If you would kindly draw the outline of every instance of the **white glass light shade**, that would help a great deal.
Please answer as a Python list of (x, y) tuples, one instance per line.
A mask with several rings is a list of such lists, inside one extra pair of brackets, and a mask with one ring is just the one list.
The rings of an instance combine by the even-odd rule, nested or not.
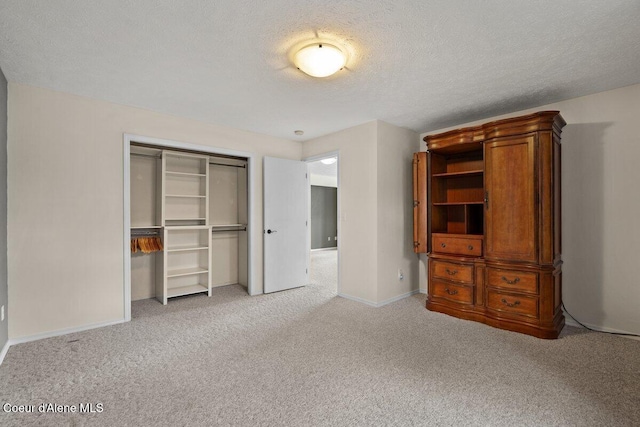
[(325, 159), (322, 159), (320, 160), (323, 164), (328, 165), (335, 163), (337, 160), (337, 158), (329, 158)]
[(325, 43), (317, 43), (306, 46), (294, 54), (294, 63), (303, 72), (314, 77), (326, 77), (335, 73), (344, 67), (346, 62), (345, 54), (338, 47)]

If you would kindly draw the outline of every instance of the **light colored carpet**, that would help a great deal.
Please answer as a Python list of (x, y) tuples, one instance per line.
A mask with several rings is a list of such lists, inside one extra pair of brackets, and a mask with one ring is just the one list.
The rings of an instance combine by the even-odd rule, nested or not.
[(7, 414), (0, 411), (1, 425), (130, 425), (222, 425), (361, 426), (384, 425), (492, 425), (496, 426), (551, 425), (599, 426), (640, 425), (640, 342), (567, 327), (559, 340), (546, 341), (426, 311), (422, 294), (377, 309), (335, 296), (335, 252), (316, 252), (313, 256), (313, 284), (303, 288), (251, 298), (238, 285), (215, 289), (213, 297), (188, 297), (162, 305), (150, 299), (134, 303), (131, 323), (13, 346), (0, 369), (0, 403), (35, 404), (46, 402), (63, 404), (102, 403), (105, 411), (98, 414)]

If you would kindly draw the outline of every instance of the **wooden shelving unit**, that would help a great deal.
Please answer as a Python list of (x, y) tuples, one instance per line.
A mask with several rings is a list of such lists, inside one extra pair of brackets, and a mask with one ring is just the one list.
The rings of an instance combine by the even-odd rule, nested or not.
[[(430, 197), (431, 228), (433, 233), (463, 235), (483, 235), (483, 230), (484, 176), (482, 146), (478, 144), (468, 152), (457, 151), (452, 153), (446, 151), (438, 153), (431, 153), (431, 169), (428, 177)], [(432, 244), (434, 251), (439, 250)]]
[(479, 170), (474, 170), (455, 172), (436, 173), (432, 174), (432, 178), (433, 177), (439, 178), (437, 177), (451, 178), (467, 176), (472, 176), (481, 175), (485, 172), (481, 169)]

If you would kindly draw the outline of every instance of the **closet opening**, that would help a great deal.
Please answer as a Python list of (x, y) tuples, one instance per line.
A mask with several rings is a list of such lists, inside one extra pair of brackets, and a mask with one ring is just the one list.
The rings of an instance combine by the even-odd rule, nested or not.
[(339, 186), (338, 171), (339, 159), (338, 152), (332, 152), (306, 159), (308, 166), (310, 190), (310, 228), (310, 277), (311, 283), (319, 285), (336, 294), (339, 292), (339, 273), (338, 265), (340, 241), (339, 236)]
[(250, 192), (251, 154), (125, 134), (125, 320), (131, 319), (131, 302), (144, 299), (155, 299), (166, 306), (174, 298), (191, 295), (205, 298), (212, 295), (212, 288), (239, 284), (251, 294), (250, 233)]

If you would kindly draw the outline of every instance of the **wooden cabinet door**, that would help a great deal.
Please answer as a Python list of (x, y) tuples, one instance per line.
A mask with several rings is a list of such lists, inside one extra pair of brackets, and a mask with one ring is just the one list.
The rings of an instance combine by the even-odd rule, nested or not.
[(537, 219), (535, 157), (536, 134), (515, 138), (492, 139), (485, 143), (485, 176), (486, 250), (485, 257), (489, 259), (537, 262), (537, 233), (536, 229)]
[(413, 239), (414, 253), (428, 253), (428, 217), (427, 213), (428, 209), (427, 194), (428, 168), (428, 156), (427, 152), (419, 152), (413, 154), (413, 228), (414, 234)]

